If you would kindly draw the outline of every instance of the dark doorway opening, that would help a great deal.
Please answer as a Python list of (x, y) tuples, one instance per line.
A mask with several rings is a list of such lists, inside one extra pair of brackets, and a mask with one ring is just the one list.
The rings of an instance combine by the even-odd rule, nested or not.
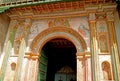
[(42, 51), (43, 49), (45, 53), (48, 58), (47, 70), (46, 81), (55, 81), (55, 75), (62, 67), (67, 66), (71, 67), (74, 72), (76, 73), (76, 48), (73, 43), (66, 39), (62, 38), (55, 38), (57, 39), (53, 39), (49, 41), (43, 46)]

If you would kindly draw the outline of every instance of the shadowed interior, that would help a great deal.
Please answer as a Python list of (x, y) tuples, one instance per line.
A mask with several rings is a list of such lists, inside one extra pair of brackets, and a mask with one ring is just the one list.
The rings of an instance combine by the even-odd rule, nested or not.
[(47, 76), (46, 80), (49, 81), (54, 81), (55, 79), (55, 75), (59, 70), (65, 66), (67, 66), (71, 67), (74, 72), (76, 73), (76, 49), (73, 43), (66, 39), (60, 38), (55, 38), (57, 39), (53, 39), (49, 41), (43, 46), (43, 50), (44, 50), (46, 55), (48, 58), (47, 74)]

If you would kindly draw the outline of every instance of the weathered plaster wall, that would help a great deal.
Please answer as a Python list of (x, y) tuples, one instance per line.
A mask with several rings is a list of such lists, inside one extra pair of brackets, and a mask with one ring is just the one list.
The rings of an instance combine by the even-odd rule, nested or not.
[(1, 55), (4, 45), (4, 44), (6, 37), (9, 24), (9, 18), (4, 14), (0, 14), (0, 53)]

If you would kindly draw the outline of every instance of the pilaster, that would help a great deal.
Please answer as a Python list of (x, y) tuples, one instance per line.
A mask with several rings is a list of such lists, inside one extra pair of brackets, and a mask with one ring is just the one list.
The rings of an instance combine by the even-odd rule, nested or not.
[(85, 81), (85, 64), (84, 57), (84, 53), (77, 53), (77, 81)]
[[(77, 54), (77, 81), (93, 81), (91, 79), (91, 69), (87, 69), (92, 67), (89, 66), (92, 66), (87, 63), (90, 63), (91, 65), (91, 61), (88, 59), (91, 58), (91, 54), (88, 52), (77, 52), (76, 56)], [(89, 79), (90, 80), (88, 80), (88, 79)]]
[(20, 48), (18, 57), (17, 64), (15, 72), (14, 81), (19, 81), (21, 73), (22, 62), (23, 62), (25, 52), (27, 43), (28, 36), (31, 25), (31, 19), (26, 19), (24, 23), (24, 27), (23, 36), (21, 40)]
[(96, 19), (95, 21), (96, 17), (94, 12), (90, 12), (92, 13), (89, 13), (89, 22), (91, 30), (91, 53), (92, 55), (91, 56), (92, 60), (91, 58), (92, 62), (92, 71), (93, 79), (92, 77), (93, 81), (98, 81), (98, 63), (97, 59), (98, 61), (97, 55), (98, 57), (97, 52), (97, 46), (96, 41), (97, 43), (96, 38)]
[(117, 42), (115, 32), (114, 21), (114, 17), (112, 12), (107, 12), (107, 19), (109, 30), (110, 39), (111, 41), (110, 40), (111, 44), (111, 53), (112, 59), (113, 63), (112, 61), (114, 70), (114, 76), (116, 81), (120, 81), (120, 74), (119, 76), (120, 73), (119, 68), (119, 64), (120, 64), (118, 51)]
[[(28, 59), (28, 65), (27, 63), (28, 68), (25, 68), (26, 73), (25, 71), (26, 74), (25, 75), (25, 80), (23, 81), (37, 81), (38, 73), (38, 71), (39, 67), (38, 69), (39, 63), (40, 54), (34, 54), (31, 52), (26, 52), (25, 55), (25, 57), (23, 57)], [(33, 67), (33, 65), (34, 65), (34, 66)], [(34, 68), (34, 69), (33, 70), (33, 68)]]
[(2, 66), (0, 70), (0, 81), (4, 81), (3, 80), (5, 73), (6, 68), (9, 56), (10, 56), (10, 51), (11, 53), (13, 43), (14, 41), (16, 29), (18, 25), (18, 21), (16, 20), (11, 20), (10, 23), (9, 28), (10, 28), (9, 32), (10, 31), (8, 40), (6, 46), (4, 54)]

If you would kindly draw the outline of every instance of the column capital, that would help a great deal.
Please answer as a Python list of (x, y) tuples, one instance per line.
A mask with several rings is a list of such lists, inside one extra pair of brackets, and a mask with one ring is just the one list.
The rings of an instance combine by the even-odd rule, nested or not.
[(113, 11), (109, 11), (107, 12), (106, 13), (106, 17), (108, 21), (114, 21), (114, 16)]
[(25, 52), (25, 56), (23, 57), (28, 58), (35, 60), (38, 59), (39, 61), (40, 55), (41, 54), (35, 54), (31, 52)]
[(85, 54), (85, 52), (78, 52), (77, 51), (76, 56), (84, 56)]
[(89, 15), (89, 21), (95, 21), (96, 20), (96, 16), (94, 12), (90, 12)]
[(91, 53), (89, 52), (77, 52), (76, 55), (78, 59), (81, 58), (79, 59), (83, 58), (87, 58), (91, 57)]
[(18, 20), (11, 20), (10, 23), (9, 27), (12, 28), (16, 28), (16, 27), (18, 24)]
[(32, 21), (30, 18), (27, 18), (27, 20), (26, 18), (24, 23), (27, 27), (31, 25)]

